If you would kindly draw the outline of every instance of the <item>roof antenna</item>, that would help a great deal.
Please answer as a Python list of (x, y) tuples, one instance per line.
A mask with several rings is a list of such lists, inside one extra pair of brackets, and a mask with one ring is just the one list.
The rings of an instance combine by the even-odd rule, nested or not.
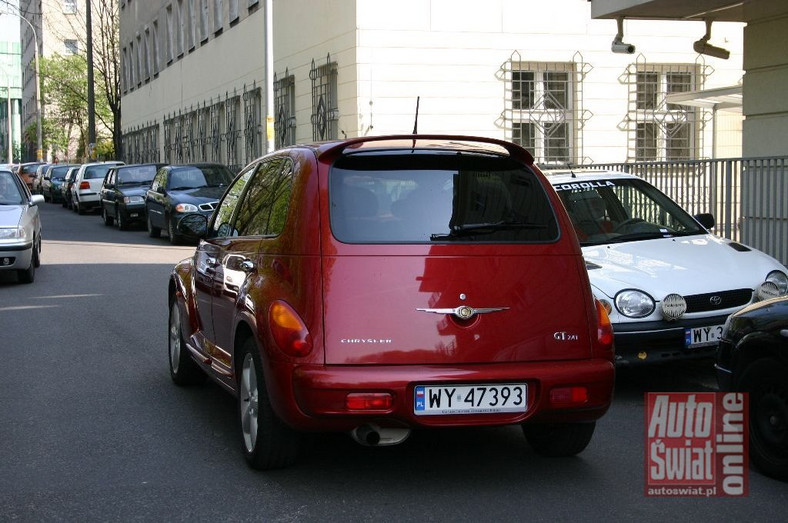
[(571, 162), (567, 162), (567, 168), (569, 169), (572, 178), (577, 178), (576, 173), (575, 173), (573, 168)]
[(416, 110), (415, 117), (414, 126), (412, 134), (416, 135), (417, 133), (418, 119), (419, 105), (420, 97), (417, 97)]

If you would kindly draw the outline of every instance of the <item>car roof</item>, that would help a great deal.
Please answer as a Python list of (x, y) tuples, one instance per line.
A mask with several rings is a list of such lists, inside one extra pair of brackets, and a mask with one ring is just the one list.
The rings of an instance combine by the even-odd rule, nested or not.
[(591, 182), (599, 180), (620, 180), (643, 179), (634, 175), (618, 171), (609, 170), (579, 169), (568, 169), (564, 168), (558, 169), (547, 169), (543, 168), (541, 171), (552, 185), (559, 185), (575, 183)]

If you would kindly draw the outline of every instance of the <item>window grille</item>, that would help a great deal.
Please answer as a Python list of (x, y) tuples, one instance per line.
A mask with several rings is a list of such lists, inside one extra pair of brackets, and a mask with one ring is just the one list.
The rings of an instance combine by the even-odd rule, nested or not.
[(318, 67), (313, 59), (309, 75), (312, 86), (312, 108), (311, 121), (314, 141), (320, 141), (338, 138), (338, 121), (339, 115), (336, 92), (337, 88), (337, 63), (331, 61), (330, 55), (327, 55), (325, 64)]
[(680, 105), (667, 103), (666, 98), (668, 94), (702, 89), (710, 69), (701, 63), (687, 64), (648, 64), (641, 55), (634, 64), (630, 64), (621, 78), (628, 86), (628, 110), (622, 125), (628, 134), (627, 160), (634, 161), (683, 160), (696, 159), (702, 156), (702, 140), (704, 123), (708, 116), (704, 110)]
[(237, 168), (240, 163), (238, 147), (238, 140), (241, 132), (239, 128), (240, 96), (234, 95), (226, 99), (225, 106), (225, 134), (224, 139), (226, 143), (226, 149), (227, 155), (226, 159), (223, 163), (232, 169)]
[(296, 125), (295, 108), (295, 79), (286, 68), (283, 78), (274, 75), (274, 100), (275, 122), (275, 148), (278, 149), (285, 146), (295, 144)]
[(516, 50), (507, 62), (502, 65), (499, 74), (505, 85), (505, 107), (499, 122), (504, 128), (506, 139), (518, 144), (530, 151), (539, 163), (582, 163), (582, 129), (584, 122), (591, 117), (591, 113), (582, 109), (582, 80), (591, 69), (590, 65), (583, 62), (580, 53), (575, 54), (572, 62), (546, 62), (524, 61)]
[(262, 142), (261, 137), (262, 129), (261, 125), (262, 117), (262, 88), (257, 87), (255, 82), (249, 90), (244, 86), (243, 100), (244, 112), (244, 134), (245, 154), (244, 163), (248, 163), (262, 155)]

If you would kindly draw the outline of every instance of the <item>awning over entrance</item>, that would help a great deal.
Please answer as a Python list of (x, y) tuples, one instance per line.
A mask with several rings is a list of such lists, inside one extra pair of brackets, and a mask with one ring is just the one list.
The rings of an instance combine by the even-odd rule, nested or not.
[(717, 110), (722, 110), (734, 112), (742, 112), (742, 85), (733, 86), (668, 94), (666, 98), (667, 103)]

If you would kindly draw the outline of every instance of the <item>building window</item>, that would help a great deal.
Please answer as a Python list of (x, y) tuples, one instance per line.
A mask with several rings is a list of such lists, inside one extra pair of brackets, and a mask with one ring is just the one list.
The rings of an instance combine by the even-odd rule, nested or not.
[(701, 88), (703, 81), (699, 66), (692, 64), (654, 64), (638, 63), (629, 67), (629, 109), (627, 117), (630, 146), (627, 159), (638, 161), (684, 160), (695, 159), (701, 156), (700, 140), (701, 136), (702, 118), (699, 110), (690, 107), (666, 103), (667, 94), (697, 90)]
[(177, 56), (181, 58), (186, 48), (186, 32), (187, 17), (185, 11), (183, 0), (178, 0), (177, 5)]
[(158, 75), (160, 66), (160, 49), (159, 40), (160, 36), (159, 31), (158, 20), (154, 20), (152, 25), (153, 29), (151, 40), (152, 46), (152, 57), (151, 61), (152, 67), (152, 73), (154, 76)]
[(224, 19), (223, 14), (223, 0), (214, 0), (214, 25), (213, 29), (214, 33), (218, 33), (222, 31)]
[(545, 163), (564, 164), (577, 161), (579, 155), (577, 151), (577, 102), (576, 65), (574, 62), (564, 63), (522, 62), (513, 60), (510, 64), (510, 73), (508, 95), (505, 112), (506, 127), (510, 134), (509, 139), (530, 151), (538, 162)]
[(295, 81), (294, 76), (289, 74), (286, 69), (284, 76), (280, 78), (275, 74), (274, 81), (274, 100), (275, 122), (274, 126), (275, 132), (275, 148), (278, 149), (285, 146), (295, 144), (296, 125), (295, 108)]
[(312, 108), (311, 121), (314, 140), (318, 141), (334, 139), (338, 138), (338, 124), (339, 114), (337, 98), (337, 62), (332, 62), (329, 54), (324, 65), (316, 66), (313, 59), (309, 75), (312, 85)]
[(63, 0), (63, 14), (77, 14), (77, 0)]
[(208, 40), (210, 31), (210, 13), (209, 9), (208, 0), (200, 0), (200, 41), (204, 42)]
[(65, 55), (74, 55), (78, 54), (79, 49), (77, 40), (68, 39), (64, 41), (64, 51)]
[(167, 8), (166, 12), (167, 34), (166, 33), (167, 41), (167, 58), (169, 64), (174, 59), (175, 53), (175, 23), (173, 10), (170, 4)]
[(239, 20), (239, 0), (229, 0), (228, 7), (228, 14), (229, 22), (232, 24)]

